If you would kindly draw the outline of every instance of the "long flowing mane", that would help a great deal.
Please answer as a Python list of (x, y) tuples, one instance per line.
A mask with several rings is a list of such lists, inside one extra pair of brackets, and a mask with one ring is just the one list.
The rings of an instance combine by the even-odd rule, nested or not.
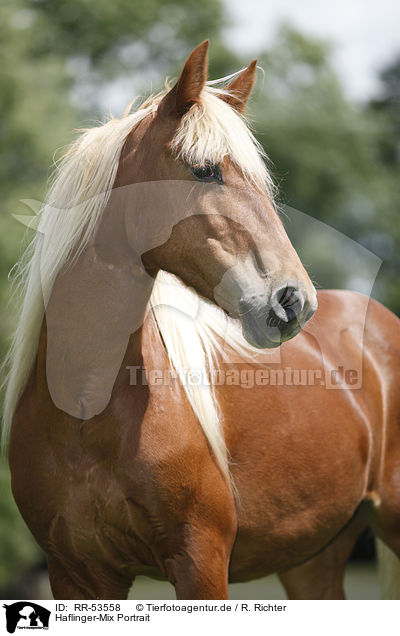
[[(118, 168), (120, 155), (128, 134), (147, 116), (156, 111), (164, 92), (150, 98), (134, 112), (128, 112), (120, 119), (112, 118), (106, 123), (86, 131), (82, 134), (56, 166), (53, 180), (44, 204), (38, 216), (38, 230), (17, 268), (16, 285), (23, 304), (11, 348), (5, 363), (8, 370), (3, 415), (2, 444), (6, 443), (13, 415), (34, 363), (46, 304), (57, 276), (64, 264), (80, 254), (95, 231), (110, 195)], [(273, 201), (273, 184), (264, 160), (266, 156), (250, 130), (245, 119), (220, 97), (227, 93), (223, 87), (216, 89), (216, 81), (203, 89), (201, 102), (193, 106), (183, 118), (172, 143), (175, 154), (191, 165), (207, 162), (217, 163), (227, 156), (238, 165), (247, 179), (266, 191)], [(226, 337), (228, 319), (222, 310), (197, 296), (172, 275), (160, 271), (149, 302), (172, 364), (176, 369), (193, 369), (207, 374), (212, 367), (218, 339)], [(227, 453), (221, 429), (220, 416), (212, 385), (196, 385), (185, 383), (184, 388), (191, 405), (222, 468), (228, 473)], [(241, 354), (250, 354), (254, 352), (235, 328), (229, 330), (229, 346)], [(195, 307), (196, 320), (186, 320)]]

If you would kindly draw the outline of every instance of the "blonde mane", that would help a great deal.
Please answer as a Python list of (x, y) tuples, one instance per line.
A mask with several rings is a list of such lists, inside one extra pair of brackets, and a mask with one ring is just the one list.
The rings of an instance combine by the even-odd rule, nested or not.
[[(5, 365), (8, 370), (3, 415), (2, 444), (6, 444), (13, 415), (34, 364), (45, 307), (58, 274), (65, 263), (80, 254), (97, 227), (102, 213), (108, 201), (117, 172), (121, 152), (128, 134), (148, 115), (155, 112), (164, 93), (150, 98), (133, 113), (128, 112), (121, 119), (113, 118), (106, 123), (85, 131), (56, 165), (51, 187), (38, 216), (38, 230), (16, 270), (16, 290), (22, 302), (19, 320)], [(219, 162), (227, 155), (236, 163), (250, 182), (267, 191), (272, 201), (273, 195), (272, 180), (264, 162), (265, 156), (243, 117), (221, 99), (227, 92), (222, 88), (215, 88), (215, 81), (212, 86), (208, 85), (203, 89), (201, 102), (193, 106), (183, 118), (172, 144), (175, 154), (190, 165)], [(160, 271), (153, 289), (150, 303), (172, 365), (177, 369), (194, 369), (207, 374), (212, 367), (219, 339), (227, 336), (227, 318), (219, 308), (203, 301), (172, 275)], [(185, 392), (215, 455), (225, 473), (229, 475), (227, 452), (221, 428), (221, 419), (213, 387), (209, 385), (184, 385)], [(229, 346), (241, 355), (252, 355), (254, 351), (235, 329), (230, 329)], [(196, 305), (195, 320), (188, 319)]]

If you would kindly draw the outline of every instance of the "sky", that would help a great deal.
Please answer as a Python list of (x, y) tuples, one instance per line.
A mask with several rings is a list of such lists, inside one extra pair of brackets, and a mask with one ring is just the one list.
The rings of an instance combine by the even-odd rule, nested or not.
[(332, 60), (342, 79), (347, 94), (354, 99), (363, 100), (377, 94), (379, 88), (378, 71), (393, 60), (396, 54), (400, 55), (400, 0), (228, 0), (223, 0), (234, 24), (226, 30), (226, 39), (231, 46), (254, 57), (265, 48), (270, 46), (279, 23), (285, 19), (304, 33), (328, 39), (336, 45)]

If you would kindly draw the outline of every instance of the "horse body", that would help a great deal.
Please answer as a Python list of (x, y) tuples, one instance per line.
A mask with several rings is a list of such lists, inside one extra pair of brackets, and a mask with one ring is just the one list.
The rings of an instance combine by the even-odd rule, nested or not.
[[(386, 344), (400, 328), (397, 319), (377, 303), (371, 301), (364, 335), (363, 324), (352, 323), (352, 335), (346, 339), (348, 306), (362, 315), (366, 299), (350, 292), (319, 292), (320, 307), (311, 326), (283, 346), (281, 368), (289, 361), (292, 368), (321, 368), (319, 328), (328, 333), (334, 365), (354, 356), (353, 347), (364, 348), (363, 388), (328, 390), (321, 386), (218, 386), (218, 399), (223, 413), (224, 433), (232, 461), (231, 470), (238, 494), (236, 502), (210, 451), (179, 382), (161, 386), (131, 385), (128, 366), (168, 371), (170, 365), (154, 319), (150, 314), (142, 330), (132, 336), (109, 406), (102, 414), (83, 424), (56, 409), (46, 389), (46, 335), (43, 329), (37, 363), (18, 409), (11, 437), (10, 460), (13, 467), (13, 494), (31, 530), (48, 555), (54, 595), (72, 597), (125, 596), (135, 575), (144, 574), (170, 579), (181, 597), (224, 597), (228, 580), (234, 582), (278, 572), (292, 597), (340, 596), (344, 566), (357, 536), (367, 524), (385, 535), (379, 510), (392, 510), (397, 499), (386, 500), (388, 479), (382, 485), (382, 471), (399, 447), (394, 438), (400, 403), (393, 385), (399, 368), (399, 352)], [(315, 570), (314, 577), (305, 578), (303, 570)], [(251, 362), (236, 368), (255, 369)], [(304, 580), (313, 584), (306, 590)]]
[[(13, 494), (25, 521), (47, 554), (52, 588), (55, 598), (125, 598), (136, 574), (165, 577), (175, 586), (178, 598), (226, 598), (228, 581), (241, 581), (277, 571), (291, 598), (341, 598), (343, 570), (357, 536), (368, 523), (398, 555), (398, 421), (399, 321), (382, 306), (350, 292), (319, 292), (319, 309), (304, 329), (317, 307), (316, 292), (288, 238), (272, 204), (269, 177), (256, 144), (239, 115), (254, 84), (255, 62), (221, 91), (205, 87), (207, 46), (202, 44), (191, 54), (175, 87), (132, 115), (85, 134), (67, 157), (45, 209), (30, 267), (21, 318), (15, 341), (4, 413), (12, 422), (9, 452)], [(307, 373), (305, 382), (294, 376), (277, 385), (256, 382), (250, 387), (228, 381), (192, 388), (171, 374), (183, 364), (209, 375), (216, 369), (236, 377), (249, 377), (256, 370)], [(308, 380), (308, 375), (326, 380), (341, 368), (362, 373), (359, 384), (340, 388)], [(174, 311), (167, 308), (172, 298), (179, 299)], [(273, 357), (279, 344), (280, 360)]]

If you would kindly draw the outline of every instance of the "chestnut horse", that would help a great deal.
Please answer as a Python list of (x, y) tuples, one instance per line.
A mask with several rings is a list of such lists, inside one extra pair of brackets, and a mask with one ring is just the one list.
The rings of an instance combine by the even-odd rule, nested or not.
[(207, 82), (207, 42), (192, 51), (175, 86), (147, 101), (135, 111), (84, 133), (60, 163), (21, 275), (24, 299), (12, 350), (5, 408), (4, 440), (11, 425), (9, 453), (14, 498), (31, 532), (46, 553), (54, 598), (125, 598), (136, 575), (143, 574), (170, 580), (179, 599), (227, 599), (228, 582), (244, 581), (277, 572), (290, 598), (343, 598), (342, 580), (346, 562), (359, 533), (369, 524), (390, 549), (394, 566), (400, 553), (400, 393), (397, 389), (400, 365), (400, 322), (380, 304), (352, 292), (320, 291), (317, 305), (315, 289), (288, 239), (274, 207), (271, 180), (260, 150), (242, 114), (254, 83), (256, 62), (219, 88)]

